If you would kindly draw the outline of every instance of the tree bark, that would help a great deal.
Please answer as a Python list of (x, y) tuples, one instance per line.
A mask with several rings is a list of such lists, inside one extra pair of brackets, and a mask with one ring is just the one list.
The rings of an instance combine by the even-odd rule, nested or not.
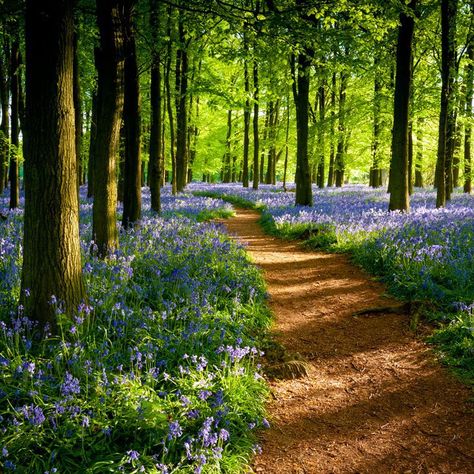
[(310, 61), (309, 51), (298, 53), (298, 58), (292, 57), (293, 92), (296, 111), (297, 133), (297, 153), (296, 174), (295, 178), (296, 182), (295, 205), (312, 206), (312, 199), (311, 177), (308, 154), (309, 118), (309, 103), (310, 73), (311, 59)]
[(117, 196), (116, 163), (123, 106), (123, 78), (124, 62), (122, 18), (119, 13), (123, 11), (123, 0), (104, 0), (97, 3), (97, 18), (100, 36), (100, 45), (97, 51), (98, 87), (97, 108), (97, 131), (95, 143), (94, 172), (93, 236), (99, 257), (104, 257), (118, 247), (117, 218), (116, 214)]
[(416, 132), (416, 148), (415, 171), (415, 187), (422, 188), (424, 184), (422, 170), (423, 172), (423, 138), (424, 118), (419, 117), (417, 121)]
[(372, 166), (370, 172), (369, 185), (374, 188), (380, 187), (381, 183), (379, 179), (380, 173), (380, 152), (379, 147), (381, 127), (381, 97), (382, 85), (380, 77), (380, 73), (378, 66), (380, 61), (377, 55), (375, 56), (374, 63), (375, 70), (374, 83), (373, 119), (372, 157)]
[(88, 155), (87, 186), (87, 197), (92, 198), (94, 194), (93, 188), (94, 182), (94, 172), (95, 152), (96, 148), (97, 126), (97, 92), (98, 91), (94, 90), (92, 96), (92, 108), (90, 130), (89, 157)]
[(245, 97), (244, 120), (243, 154), (243, 176), (242, 174), (243, 187), (249, 187), (249, 165), (250, 123), (251, 110), (250, 101), (250, 79), (248, 62), (249, 50), (247, 27), (244, 23), (244, 35), (243, 39), (244, 49), (244, 79)]
[(325, 92), (326, 86), (326, 80), (323, 78), (318, 90), (319, 116), (318, 139), (318, 145), (319, 155), (317, 173), (317, 177), (316, 181), (319, 189), (324, 188), (325, 168), (325, 129), (324, 131), (326, 108), (326, 96)]
[(260, 179), (259, 174), (259, 83), (258, 64), (254, 58), (253, 65), (253, 85), (254, 89), (253, 94), (254, 105), (253, 109), (253, 188), (254, 190), (258, 189)]
[(20, 49), (19, 40), (15, 39), (12, 44), (11, 53), (10, 70), (11, 102), (11, 145), (9, 170), (10, 192), (10, 209), (14, 209), (18, 207), (19, 203), (19, 164), (18, 160), (19, 146), (19, 120), (20, 98)]
[(82, 108), (81, 97), (79, 64), (78, 51), (78, 36), (77, 25), (75, 25), (74, 37), (73, 41), (74, 45), (73, 74), (73, 95), (75, 115), (75, 144), (77, 163), (77, 181), (78, 193), (82, 182), (83, 171), (82, 148), (83, 129)]
[(435, 179), (437, 188), (437, 192), (436, 207), (444, 207), (450, 195), (450, 187), (452, 184), (452, 165), (450, 152), (454, 138), (452, 125), (454, 108), (454, 83), (455, 79), (454, 75), (456, 67), (456, 43), (455, 39), (456, 29), (457, 0), (441, 0), (441, 25), (442, 29), (441, 40), (442, 51), (441, 52), (441, 60), (442, 64), (441, 71), (442, 84), (439, 123), (438, 147)]
[(340, 75), (339, 100), (339, 104), (338, 137), (335, 158), (335, 169), (334, 174), (336, 187), (342, 187), (344, 183), (345, 165), (345, 154), (346, 146), (345, 148), (346, 138), (345, 107), (347, 83), (348, 77), (346, 72), (341, 72)]
[(141, 146), (140, 140), (141, 134), (141, 120), (140, 91), (135, 40), (135, 9), (137, 0), (125, 0), (124, 36), (125, 40), (124, 87), (124, 103), (123, 118), (125, 139), (124, 193), (122, 226), (127, 229), (137, 224), (141, 217), (141, 191), (142, 179)]
[(9, 53), (9, 47), (6, 38), (4, 45), (0, 45), (2, 47), (2, 51), (0, 51), (0, 97), (2, 113), (2, 120), (0, 126), (0, 194), (2, 194), (4, 190), (10, 151), (9, 122), (9, 85), (7, 69)]
[(78, 206), (73, 89), (73, 0), (57, 0), (45, 2), (26, 0), (26, 122), (25, 145), (25, 206), (21, 302), (26, 316), (45, 324), (55, 325), (57, 305), (51, 302), (54, 297), (70, 317), (85, 297), (81, 271)]
[(183, 12), (180, 9), (178, 25), (179, 45), (177, 49), (176, 64), (176, 170), (177, 192), (183, 191), (187, 183), (188, 152), (187, 145), (187, 125), (188, 121), (187, 117), (188, 113), (187, 106), (188, 80), (188, 57), (184, 24)]
[(400, 23), (398, 37), (396, 59), (396, 71), (394, 101), (394, 118), (392, 140), (392, 155), (390, 171), (390, 195), (389, 210), (409, 211), (408, 159), (408, 128), (410, 93), (412, 77), (412, 47), (414, 27), (414, 11), (416, 7), (416, 0), (411, 0), (406, 7), (411, 10), (410, 16), (404, 12), (400, 12)]
[[(471, 193), (472, 189), (472, 163), (471, 154), (472, 156), (471, 145), (472, 127), (471, 122), (473, 115), (473, 110), (472, 106), (473, 96), (474, 64), (474, 35), (471, 30), (467, 53), (469, 61), (466, 65), (465, 74), (466, 80), (465, 111), (466, 123), (464, 133), (464, 184), (463, 189), (465, 193)], [(471, 15), (474, 15), (474, 3), (471, 3)]]
[(158, 48), (158, 35), (160, 27), (160, 23), (159, 0), (150, 0), (150, 25), (152, 36), (153, 49), (152, 54), (150, 103), (151, 109), (150, 147), (149, 166), (149, 175), (151, 199), (151, 209), (157, 213), (161, 213), (161, 196), (162, 166), (161, 154), (162, 146), (162, 117), (161, 112), (162, 108), (161, 75), (161, 70), (160, 66), (161, 60)]
[(331, 100), (331, 111), (330, 134), (330, 155), (329, 162), (328, 179), (327, 183), (328, 187), (334, 186), (335, 182), (335, 175), (334, 171), (335, 165), (335, 148), (334, 144), (335, 138), (336, 108), (336, 97), (337, 79), (337, 75), (334, 71), (332, 75)]

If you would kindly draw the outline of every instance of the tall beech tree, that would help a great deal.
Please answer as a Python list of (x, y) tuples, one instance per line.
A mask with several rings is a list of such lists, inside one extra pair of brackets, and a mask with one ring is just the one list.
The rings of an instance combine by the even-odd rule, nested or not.
[(454, 117), (455, 93), (456, 49), (456, 30), (457, 0), (441, 0), (441, 80), (442, 78), (438, 140), (438, 148), (435, 181), (437, 192), (436, 207), (444, 207), (450, 196), (452, 181), (452, 152), (455, 138), (453, 121)]
[(124, 0), (125, 5), (124, 14), (124, 50), (125, 54), (124, 71), (124, 98), (123, 121), (125, 140), (123, 211), (122, 224), (124, 228), (129, 228), (139, 221), (141, 217), (141, 184), (142, 179), (141, 158), (141, 123), (140, 92), (135, 35), (135, 11), (137, 0)]
[(161, 197), (162, 163), (162, 101), (161, 55), (159, 47), (158, 36), (160, 29), (160, 4), (159, 0), (150, 0), (150, 25), (152, 41), (152, 61), (150, 73), (150, 112), (151, 116), (150, 137), (149, 178), (150, 183), (151, 205), (152, 210), (156, 212), (161, 212)]
[(73, 4), (73, 0), (26, 0), (26, 74), (25, 159), (25, 206), (21, 298), (26, 316), (38, 321), (55, 325), (56, 308), (52, 303), (53, 296), (62, 305), (67, 314), (72, 315), (85, 296), (81, 272), (75, 142), (75, 131), (73, 93)]
[(117, 221), (116, 217), (117, 197), (116, 158), (118, 149), (123, 102), (124, 42), (123, 36), (122, 15), (124, 8), (124, 0), (102, 0), (97, 3), (97, 19), (100, 36), (100, 42), (96, 54), (96, 63), (98, 76), (97, 83), (97, 126), (95, 142), (94, 170), (93, 236), (99, 256), (103, 257), (118, 247)]
[[(466, 84), (465, 91), (465, 113), (466, 123), (464, 131), (464, 184), (463, 188), (465, 193), (471, 193), (472, 189), (472, 148), (471, 144), (472, 138), (472, 127), (471, 122), (473, 115), (473, 108), (472, 104), (473, 98), (474, 62), (474, 29), (471, 22), (471, 29), (469, 33), (467, 52), (467, 56), (470, 61), (466, 64), (465, 73), (465, 80)], [(473, 19), (474, 17), (474, 2), (471, 2), (471, 13)]]
[(390, 193), (389, 210), (409, 211), (408, 154), (408, 133), (410, 92), (412, 80), (412, 49), (415, 20), (415, 11), (417, 0), (410, 0), (405, 9), (401, 10), (396, 55), (396, 70), (394, 100), (394, 116), (392, 136), (392, 154), (390, 170), (390, 180), (389, 187)]

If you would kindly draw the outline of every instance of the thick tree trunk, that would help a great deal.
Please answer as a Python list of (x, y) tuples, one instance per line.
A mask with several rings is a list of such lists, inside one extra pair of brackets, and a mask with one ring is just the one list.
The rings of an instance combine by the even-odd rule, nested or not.
[(94, 194), (93, 217), (93, 238), (97, 247), (98, 255), (104, 257), (118, 247), (117, 220), (116, 214), (117, 196), (116, 163), (123, 106), (123, 78), (124, 60), (122, 27), (120, 13), (123, 9), (123, 0), (104, 0), (97, 3), (97, 18), (100, 36), (100, 44), (97, 54), (98, 86), (97, 124), (96, 145), (94, 161)]
[(441, 72), (442, 83), (441, 96), (437, 161), (435, 178), (437, 189), (436, 207), (444, 207), (450, 194), (450, 187), (452, 184), (452, 164), (451, 159), (452, 141), (454, 140), (453, 131), (454, 87), (456, 63), (456, 43), (455, 38), (456, 30), (457, 0), (441, 0), (441, 24), (442, 28), (441, 43), (442, 47), (441, 56), (442, 63)]
[(337, 145), (335, 157), (335, 166), (334, 175), (336, 187), (342, 187), (344, 183), (345, 166), (346, 134), (346, 129), (345, 116), (346, 112), (345, 107), (347, 83), (348, 77), (346, 72), (341, 72), (340, 75), (339, 100), (339, 112)]
[(157, 213), (161, 213), (161, 200), (162, 162), (161, 158), (162, 142), (162, 118), (161, 114), (162, 106), (162, 85), (160, 64), (161, 60), (157, 44), (160, 25), (159, 0), (150, 0), (150, 25), (152, 36), (153, 44), (151, 74), (150, 109), (151, 116), (150, 141), (149, 168), (149, 182), (151, 197), (151, 209)]
[[(394, 118), (392, 140), (392, 155), (390, 171), (390, 181), (389, 185), (390, 195), (389, 210), (409, 211), (408, 159), (408, 128), (410, 93), (412, 77), (412, 44), (414, 28), (414, 17), (401, 12), (396, 57), (396, 71), (394, 105)], [(410, 0), (407, 6), (413, 13), (416, 6), (416, 0)]]
[(335, 71), (332, 75), (331, 94), (331, 105), (330, 103), (331, 111), (330, 134), (330, 155), (329, 160), (328, 179), (327, 183), (328, 187), (334, 186), (335, 180), (335, 174), (334, 170), (335, 166), (335, 134), (336, 112), (336, 97), (337, 79), (337, 75)]
[(78, 37), (77, 24), (74, 33), (74, 49), (73, 72), (73, 95), (75, 115), (75, 144), (77, 163), (77, 179), (78, 193), (79, 191), (79, 187), (83, 184), (82, 180), (83, 172), (82, 147), (83, 129), (82, 106), (81, 100), (80, 77), (78, 51)]
[(9, 53), (9, 49), (7, 41), (5, 39), (5, 44), (0, 46), (0, 47), (4, 46), (0, 52), (0, 97), (2, 113), (2, 120), (0, 126), (0, 195), (3, 193), (7, 174), (7, 169), (9, 158), (10, 149), (9, 142), (9, 97), (8, 76), (7, 69)]
[(10, 69), (11, 101), (11, 145), (9, 170), (10, 192), (10, 209), (14, 209), (18, 207), (19, 203), (19, 163), (18, 159), (19, 147), (19, 120), (20, 98), (20, 50), (19, 42), (16, 38), (12, 44), (11, 53)]
[(55, 325), (57, 307), (61, 306), (69, 317), (74, 313), (85, 296), (81, 272), (77, 186), (73, 89), (73, 1), (61, 0), (46, 2), (26, 0), (26, 93), (25, 174), (25, 204), (21, 303), (28, 318)]
[(142, 180), (141, 145), (140, 141), (141, 131), (140, 91), (135, 40), (135, 26), (134, 21), (136, 0), (125, 0), (125, 18), (124, 25), (125, 47), (124, 80), (124, 101), (123, 118), (125, 138), (125, 145), (124, 190), (122, 226), (126, 229), (138, 223), (141, 217), (141, 192)]
[(299, 53), (297, 60), (293, 55), (291, 62), (292, 64), (293, 86), (293, 92), (296, 111), (297, 133), (297, 154), (296, 173), (295, 178), (296, 182), (295, 205), (312, 206), (312, 198), (311, 177), (308, 154), (309, 118), (309, 100), (310, 78), (310, 71), (311, 61), (309, 55), (309, 51)]

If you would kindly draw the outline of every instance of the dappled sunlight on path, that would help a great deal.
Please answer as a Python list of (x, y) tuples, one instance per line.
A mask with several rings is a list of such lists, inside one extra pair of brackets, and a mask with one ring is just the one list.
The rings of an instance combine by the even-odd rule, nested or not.
[(290, 353), (301, 356), (307, 362), (308, 377), (290, 380), (277, 380), (270, 383), (273, 395), (269, 408), (273, 428), (261, 434), (262, 454), (255, 460), (253, 468), (256, 472), (269, 473), (474, 473), (474, 406), (471, 392), (455, 380), (435, 359), (430, 349), (416, 338), (409, 329), (409, 315), (388, 313), (355, 316), (355, 312), (368, 308), (391, 306), (400, 304), (384, 295), (384, 287), (348, 261), (347, 256), (307, 251), (297, 244), (266, 236), (257, 222), (258, 213), (239, 209), (236, 217), (225, 223), (231, 233), (247, 244), (247, 249), (256, 265), (263, 269), (270, 294), (270, 304), (275, 314), (274, 334)]

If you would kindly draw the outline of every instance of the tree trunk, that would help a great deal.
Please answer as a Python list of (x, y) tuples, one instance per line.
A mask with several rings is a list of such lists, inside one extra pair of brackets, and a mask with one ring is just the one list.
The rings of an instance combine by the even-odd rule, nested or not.
[(223, 177), (222, 181), (225, 183), (229, 183), (232, 177), (231, 160), (231, 145), (232, 123), (232, 110), (228, 110), (227, 115), (227, 123), (226, 146), (226, 151), (224, 156), (222, 173)]
[(253, 62), (253, 81), (254, 91), (253, 98), (254, 102), (253, 119), (253, 189), (257, 191), (260, 179), (259, 176), (259, 82), (258, 65), (255, 59)]
[(335, 182), (335, 174), (334, 170), (335, 166), (335, 148), (334, 144), (335, 140), (335, 134), (336, 112), (336, 97), (337, 79), (337, 75), (334, 71), (332, 75), (331, 100), (331, 111), (330, 134), (330, 154), (328, 175), (328, 179), (327, 183), (328, 187), (334, 186)]
[[(168, 114), (170, 134), (170, 150), (172, 170), (172, 194), (177, 194), (177, 169), (175, 145), (175, 132), (173, 110), (171, 96), (171, 89), (170, 80), (172, 57), (172, 41), (168, 41), (167, 56), (165, 74), (166, 98), (166, 105)], [(172, 27), (172, 7), (169, 5), (168, 12), (167, 36), (171, 39)]]
[(345, 107), (347, 83), (348, 77), (346, 72), (340, 72), (339, 104), (338, 137), (337, 146), (335, 157), (335, 183), (336, 187), (342, 187), (344, 183), (345, 163), (345, 146), (346, 138)]
[(97, 247), (98, 256), (103, 257), (117, 248), (118, 244), (116, 209), (117, 200), (116, 163), (123, 106), (123, 78), (124, 60), (122, 28), (120, 14), (123, 9), (123, 0), (104, 0), (97, 3), (97, 18), (100, 36), (100, 45), (97, 51), (98, 87), (97, 108), (97, 131), (95, 143), (94, 172), (93, 238)]
[(413, 145), (413, 123), (410, 119), (408, 126), (408, 190), (410, 197), (413, 193), (413, 167), (414, 163), (413, 158), (414, 154)]
[(297, 153), (296, 174), (295, 178), (296, 182), (295, 205), (312, 206), (312, 197), (311, 178), (308, 155), (309, 113), (310, 66), (311, 62), (309, 55), (309, 51), (298, 53), (298, 58), (292, 57), (293, 92), (296, 111), (297, 133)]
[[(392, 155), (390, 171), (390, 195), (389, 210), (409, 211), (408, 161), (408, 128), (410, 93), (412, 77), (412, 46), (414, 27), (414, 18), (401, 11), (396, 58), (396, 71), (394, 101), (394, 116), (392, 140)], [(416, 5), (416, 0), (410, 0), (407, 6), (414, 13)]]
[(378, 67), (380, 60), (376, 54), (374, 61), (375, 72), (374, 83), (374, 90), (373, 113), (373, 127), (372, 150), (372, 166), (370, 172), (369, 185), (374, 188), (377, 188), (381, 186), (379, 179), (380, 171), (380, 152), (379, 148), (381, 125), (381, 98), (382, 84)]
[(9, 173), (10, 189), (10, 209), (14, 209), (18, 207), (19, 203), (19, 164), (18, 160), (19, 148), (19, 129), (20, 83), (20, 51), (19, 40), (15, 39), (12, 44), (11, 53), (10, 72), (11, 84), (11, 143)]
[(180, 9), (178, 27), (179, 39), (179, 44), (176, 55), (176, 153), (176, 171), (177, 191), (180, 192), (184, 190), (187, 180), (188, 153), (187, 146), (187, 98), (188, 80), (187, 76), (188, 72), (188, 54), (186, 48), (186, 37), (184, 27), (184, 20)]
[(150, 24), (153, 48), (152, 54), (150, 104), (151, 119), (150, 138), (149, 171), (149, 178), (151, 198), (151, 209), (157, 213), (161, 213), (161, 189), (162, 173), (163, 173), (161, 156), (162, 144), (162, 122), (161, 109), (162, 111), (161, 72), (160, 66), (161, 60), (158, 48), (158, 35), (160, 27), (159, 0), (150, 0)]
[(9, 55), (9, 49), (7, 41), (5, 39), (5, 44), (0, 46), (0, 47), (4, 46), (0, 52), (0, 97), (2, 113), (2, 119), (0, 127), (0, 195), (3, 193), (7, 174), (7, 169), (10, 151), (9, 140), (9, 92), (7, 66), (9, 63), (8, 59)]
[(80, 82), (79, 60), (78, 55), (78, 29), (76, 24), (73, 41), (74, 45), (73, 74), (73, 95), (75, 115), (75, 146), (77, 162), (77, 183), (78, 191), (79, 193), (79, 188), (83, 183), (82, 182), (83, 168), (82, 153), (83, 124)]
[(423, 138), (424, 118), (419, 117), (417, 121), (416, 134), (416, 149), (415, 172), (415, 187), (423, 188), (423, 182), (423, 173), (422, 175), (423, 167)]
[[(465, 111), (466, 123), (464, 133), (464, 186), (463, 188), (465, 193), (471, 193), (472, 189), (472, 183), (471, 146), (472, 127), (471, 122), (473, 114), (472, 102), (473, 98), (474, 61), (474, 35), (471, 33), (467, 53), (469, 61), (466, 65), (465, 75), (466, 79)], [(471, 15), (474, 15), (474, 3), (471, 3)]]
[(454, 83), (455, 79), (454, 75), (456, 67), (456, 43), (455, 39), (456, 29), (457, 0), (441, 0), (441, 24), (442, 28), (441, 41), (442, 48), (441, 55), (442, 66), (441, 69), (442, 87), (441, 92), (441, 103), (439, 121), (439, 130), (437, 160), (435, 178), (437, 189), (436, 207), (444, 207), (450, 194), (450, 188), (452, 181), (452, 165), (450, 152), (454, 138), (452, 135), (453, 130), (452, 126), (454, 102)]
[(26, 316), (44, 324), (48, 323), (55, 326), (57, 307), (61, 306), (67, 315), (72, 316), (85, 297), (81, 271), (78, 206), (73, 91), (73, 1), (61, 1), (39, 2), (35, 0), (26, 0), (26, 96), (25, 171), (25, 205), (21, 302)]
[(325, 118), (326, 94), (325, 96), (326, 81), (324, 78), (318, 90), (319, 101), (318, 99), (319, 107), (319, 116), (318, 139), (318, 145), (319, 155), (317, 173), (317, 184), (320, 189), (324, 188), (325, 168), (325, 132), (324, 128), (325, 122)]
[(88, 156), (88, 182), (87, 197), (92, 198), (94, 194), (93, 188), (94, 182), (94, 171), (95, 153), (96, 147), (97, 125), (97, 92), (98, 91), (94, 90), (92, 96), (92, 109), (90, 129), (89, 158)]
[(125, 139), (125, 163), (123, 213), (122, 226), (126, 229), (138, 223), (141, 217), (141, 191), (142, 179), (141, 146), (140, 141), (141, 129), (140, 93), (135, 38), (135, 9), (137, 0), (125, 0), (124, 36), (125, 40), (124, 87), (124, 103), (123, 116)]
[(248, 63), (249, 49), (247, 34), (247, 27), (245, 23), (244, 28), (244, 37), (243, 41), (244, 45), (244, 81), (245, 93), (244, 124), (243, 151), (243, 176), (242, 174), (243, 187), (249, 187), (249, 165), (250, 123), (251, 110), (250, 101), (250, 79)]

